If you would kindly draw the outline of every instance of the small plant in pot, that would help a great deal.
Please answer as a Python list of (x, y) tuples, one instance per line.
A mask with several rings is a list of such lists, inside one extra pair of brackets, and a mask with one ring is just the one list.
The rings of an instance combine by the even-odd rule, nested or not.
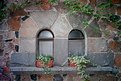
[(76, 67), (78, 63), (87, 65), (89, 62), (90, 61), (86, 59), (85, 56), (71, 55), (73, 56), (68, 57), (68, 65), (72, 67)]
[(46, 55), (40, 55), (37, 59), (35, 63), (35, 66), (40, 68), (47, 67), (49, 67), (47, 68), (53, 67), (54, 63), (54, 58), (52, 56)]
[(86, 72), (86, 70), (85, 72), (87, 65), (91, 62), (87, 59), (86, 58), (85, 56), (77, 56), (79, 55), (73, 56), (73, 55), (69, 57), (68, 58), (68, 63), (70, 64), (67, 64), (71, 67), (76, 67), (76, 68), (78, 72), (77, 73), (81, 76), (82, 80), (83, 81), (89, 81), (89, 76)]
[(76, 67), (77, 66), (75, 61), (74, 60), (75, 56), (71, 56), (69, 57), (68, 58), (68, 66), (72, 67)]

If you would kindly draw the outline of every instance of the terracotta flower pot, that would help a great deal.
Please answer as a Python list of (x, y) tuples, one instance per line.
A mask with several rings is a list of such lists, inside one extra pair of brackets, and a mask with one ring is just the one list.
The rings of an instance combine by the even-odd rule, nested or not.
[(54, 61), (52, 60), (50, 60), (47, 65), (47, 67), (53, 67), (54, 63)]
[(43, 62), (39, 60), (36, 60), (35, 65), (36, 67), (40, 68), (44, 66)]
[(77, 66), (76, 63), (75, 63), (71, 60), (68, 61), (68, 66), (72, 67), (76, 67)]
[(54, 60), (51, 60), (46, 64), (40, 60), (36, 60), (35, 65), (36, 67), (40, 68), (45, 67), (49, 67), (47, 68), (53, 67), (54, 63)]

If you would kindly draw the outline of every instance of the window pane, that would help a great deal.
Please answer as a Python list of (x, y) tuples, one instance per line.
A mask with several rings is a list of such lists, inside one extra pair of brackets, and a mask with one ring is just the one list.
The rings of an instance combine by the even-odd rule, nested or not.
[(53, 41), (39, 41), (39, 54), (47, 55), (51, 55), (52, 57), (53, 53)]
[(51, 32), (49, 31), (42, 31), (39, 36), (39, 38), (53, 38), (53, 36)]
[(84, 46), (84, 40), (69, 40), (69, 54), (72, 55), (83, 55), (84, 53), (84, 52), (85, 46), (84, 48), (85, 44)]

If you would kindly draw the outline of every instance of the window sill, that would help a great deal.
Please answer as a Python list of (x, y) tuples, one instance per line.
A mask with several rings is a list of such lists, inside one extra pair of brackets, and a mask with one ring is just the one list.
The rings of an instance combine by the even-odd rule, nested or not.
[[(15, 74), (24, 74), (22, 73), (29, 74), (44, 74), (45, 72), (46, 71), (42, 68), (32, 67), (10, 67), (11, 71)], [(50, 74), (62, 74), (75, 73), (77, 72), (76, 68), (70, 67), (65, 67), (67, 66), (63, 67), (56, 66), (49, 69), (50, 70)], [(85, 70), (90, 73), (103, 72), (114, 72), (118, 73), (118, 69), (110, 67), (89, 67)]]

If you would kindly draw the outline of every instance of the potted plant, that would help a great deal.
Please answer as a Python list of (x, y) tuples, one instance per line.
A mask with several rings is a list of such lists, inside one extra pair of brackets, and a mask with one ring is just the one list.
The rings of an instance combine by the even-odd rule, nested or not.
[(54, 58), (51, 56), (45, 55), (47, 56), (44, 55), (40, 55), (37, 59), (35, 63), (35, 66), (40, 68), (45, 67), (49, 67), (47, 68), (53, 67), (54, 63)]
[(72, 67), (76, 67), (77, 66), (75, 60), (74, 61), (75, 57), (74, 56), (70, 56), (69, 58), (68, 56), (68, 66)]
[(76, 67), (77, 70), (79, 75), (81, 76), (82, 80), (83, 81), (89, 81), (89, 76), (86, 72), (85, 70), (86, 70), (87, 65), (90, 61), (89, 60), (84, 57), (86, 56), (81, 56), (75, 55), (77, 56), (72, 56), (68, 57), (68, 63), (70, 64), (67, 64), (71, 67)]
[(84, 57), (86, 56), (82, 56), (74, 55), (76, 56), (73, 55), (69, 57), (68, 58), (68, 65), (74, 67), (75, 67), (79, 64), (82, 64), (87, 65), (90, 61), (89, 60)]

